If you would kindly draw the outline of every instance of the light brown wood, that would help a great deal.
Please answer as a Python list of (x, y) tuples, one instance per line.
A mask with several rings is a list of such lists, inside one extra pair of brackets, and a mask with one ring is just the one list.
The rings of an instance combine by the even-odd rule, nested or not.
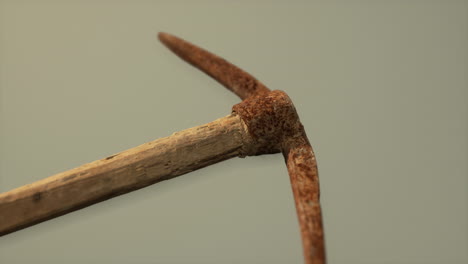
[(0, 194), (0, 236), (17, 230), (116, 196), (134, 190), (165, 180), (178, 176), (211, 164), (237, 156), (244, 156), (243, 152), (244, 142), (247, 137), (242, 121), (237, 115), (233, 114), (207, 124), (178, 132), (168, 137), (162, 138), (116, 154), (49, 177), (31, 184)]

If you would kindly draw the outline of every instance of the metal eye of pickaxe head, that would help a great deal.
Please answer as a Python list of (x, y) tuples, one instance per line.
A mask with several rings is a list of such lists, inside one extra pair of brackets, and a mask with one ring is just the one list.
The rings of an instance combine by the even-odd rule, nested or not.
[(325, 263), (324, 237), (322, 223), (317, 165), (313, 151), (292, 102), (285, 92), (277, 90), (271, 91), (254, 77), (223, 59), (188, 42), (167, 33), (160, 33), (159, 38), (165, 45), (181, 58), (209, 75), (240, 97), (244, 101), (233, 106), (231, 114), (207, 124), (177, 132), (168, 137), (158, 139), (116, 154), (49, 177), (39, 181), (0, 194), (0, 236), (137, 189), (193, 171), (200, 168), (234, 157), (242, 157), (283, 152), (291, 182), (302, 238), (305, 263)]

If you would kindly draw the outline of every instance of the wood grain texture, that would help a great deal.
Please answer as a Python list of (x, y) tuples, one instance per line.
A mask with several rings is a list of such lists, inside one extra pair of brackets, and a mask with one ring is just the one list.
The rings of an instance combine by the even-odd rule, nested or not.
[(152, 184), (178, 176), (223, 160), (238, 156), (243, 156), (243, 143), (245, 131), (241, 120), (235, 113), (207, 124), (178, 132), (168, 137), (158, 139), (100, 160), (95, 161), (4, 193), (0, 194), (0, 236), (17, 230), (84, 207)]

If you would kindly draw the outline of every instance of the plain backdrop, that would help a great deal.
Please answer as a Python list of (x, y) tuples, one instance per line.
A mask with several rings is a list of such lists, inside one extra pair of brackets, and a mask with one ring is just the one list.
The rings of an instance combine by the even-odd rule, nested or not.
[[(294, 102), (317, 156), (321, 182), (323, 214), (329, 263), (444, 263), (463, 264), (468, 262), (468, 1), (79, 1), (0, 1), (0, 152), (0, 192), (6, 191), (189, 127), (200, 125), (226, 115), (239, 100), (216, 82), (176, 57), (157, 41), (157, 32), (164, 31), (177, 35), (220, 55), (254, 75), (269, 87), (286, 91)], [(0, 260), (2, 264), (21, 263), (302, 263), (302, 252), (299, 232), (289, 180), (282, 155), (237, 158), (116, 198), (0, 238)]]

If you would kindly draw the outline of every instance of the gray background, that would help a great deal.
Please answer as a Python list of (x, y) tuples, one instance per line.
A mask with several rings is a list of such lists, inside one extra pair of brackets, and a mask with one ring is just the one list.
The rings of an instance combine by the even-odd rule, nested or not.
[[(327, 248), (329, 263), (467, 263), (468, 231), (467, 161), (468, 157), (468, 6), (466, 1), (264, 1), (130, 1), (126, 2), (0, 1), (0, 67), (1, 115), (0, 192), (8, 190), (192, 126), (200, 125), (228, 114), (238, 99), (214, 81), (177, 58), (157, 41), (156, 32), (165, 31), (178, 35), (222, 56), (253, 74), (271, 88), (285, 90), (294, 101), (317, 155), (320, 173)], [(301, 243), (287, 171), (281, 154), (228, 161), (107, 201), (7, 236), (0, 238), (0, 263), (300, 263), (302, 259)]]

